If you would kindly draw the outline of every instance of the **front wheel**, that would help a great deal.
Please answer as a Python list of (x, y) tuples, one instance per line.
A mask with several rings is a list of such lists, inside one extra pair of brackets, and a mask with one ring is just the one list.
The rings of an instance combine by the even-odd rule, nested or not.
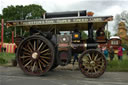
[(79, 60), (79, 67), (82, 73), (87, 77), (91, 78), (95, 78), (99, 77), (105, 72), (106, 66), (106, 60), (104, 55), (100, 52), (94, 49), (89, 49), (91, 50), (84, 51), (80, 57)]

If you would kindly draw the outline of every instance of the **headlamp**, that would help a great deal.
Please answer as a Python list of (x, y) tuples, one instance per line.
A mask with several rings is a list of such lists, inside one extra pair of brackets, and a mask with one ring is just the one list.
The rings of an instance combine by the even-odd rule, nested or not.
[(63, 37), (63, 41), (66, 41), (66, 39), (67, 38)]
[(78, 34), (74, 34), (74, 37), (77, 38), (80, 36)]

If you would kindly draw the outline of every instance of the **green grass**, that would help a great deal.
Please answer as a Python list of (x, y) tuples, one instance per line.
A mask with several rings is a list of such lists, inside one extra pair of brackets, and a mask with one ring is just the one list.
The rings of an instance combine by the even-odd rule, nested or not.
[(108, 61), (107, 67), (107, 71), (114, 72), (128, 72), (128, 55), (124, 54), (123, 56), (123, 60), (118, 60), (117, 56), (116, 54), (114, 58), (113, 61)]
[[(110, 72), (128, 72), (128, 55), (124, 54), (123, 56), (123, 60), (121, 61), (119, 61), (116, 54), (115, 53), (115, 57), (114, 57), (113, 61), (108, 61), (107, 64), (107, 71)], [(0, 53), (0, 65), (4, 65), (8, 63), (11, 63), (11, 60), (15, 58), (15, 54), (7, 53)]]
[(4, 53), (0, 52), (0, 65), (6, 64), (11, 62), (11, 60), (15, 58), (15, 54), (10, 53), (6, 53), (2, 52)]

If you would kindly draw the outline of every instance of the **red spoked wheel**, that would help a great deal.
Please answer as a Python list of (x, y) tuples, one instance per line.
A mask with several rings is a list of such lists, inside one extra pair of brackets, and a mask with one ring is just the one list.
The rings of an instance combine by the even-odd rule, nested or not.
[(31, 36), (23, 40), (20, 44), (18, 48), (16, 56), (17, 56), (18, 63), (20, 67), (24, 72), (25, 73), (31, 75), (42, 75), (49, 71), (49, 70), (53, 64), (54, 58), (54, 48), (50, 41), (45, 38), (45, 37), (38, 35), (34, 36)]
[(100, 52), (94, 49), (89, 49), (91, 50), (84, 51), (81, 55), (79, 59), (79, 67), (82, 73), (87, 77), (91, 78), (95, 78), (99, 77), (105, 72), (106, 66), (106, 60), (104, 55)]

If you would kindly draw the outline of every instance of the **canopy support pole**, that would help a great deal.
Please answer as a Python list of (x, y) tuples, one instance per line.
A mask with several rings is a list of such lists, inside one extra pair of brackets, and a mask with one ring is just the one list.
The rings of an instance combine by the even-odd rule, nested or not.
[(15, 27), (15, 31), (14, 29), (15, 35), (16, 38), (16, 25)]
[(20, 34), (22, 37), (22, 27), (20, 30)]

